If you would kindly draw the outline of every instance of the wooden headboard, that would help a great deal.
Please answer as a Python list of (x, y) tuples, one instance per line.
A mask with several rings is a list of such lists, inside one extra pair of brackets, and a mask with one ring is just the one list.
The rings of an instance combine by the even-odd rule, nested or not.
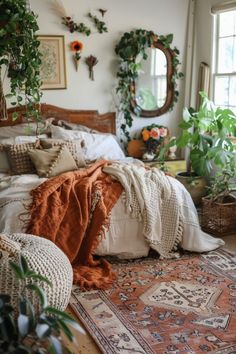
[[(51, 118), (52, 117), (58, 120), (65, 120), (72, 123), (76, 123), (84, 125), (90, 128), (95, 129), (101, 132), (116, 134), (116, 129), (115, 112), (109, 112), (104, 114), (100, 114), (95, 110), (72, 110), (58, 107), (53, 105), (47, 104), (41, 104), (40, 109), (43, 119)], [(16, 125), (25, 121), (24, 117), (25, 107), (17, 107), (8, 109), (8, 119), (6, 120), (0, 121), (0, 127)], [(19, 115), (16, 121), (13, 121), (11, 117), (14, 112), (18, 112)]]

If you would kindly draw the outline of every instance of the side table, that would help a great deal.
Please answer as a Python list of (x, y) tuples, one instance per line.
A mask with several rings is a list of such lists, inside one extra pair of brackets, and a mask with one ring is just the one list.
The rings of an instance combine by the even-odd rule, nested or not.
[[(186, 161), (183, 159), (176, 159), (174, 160), (165, 160), (165, 165), (167, 169), (168, 173), (169, 173), (174, 176), (178, 173), (178, 172), (187, 170), (186, 169)], [(160, 168), (162, 164), (158, 161), (154, 161), (156, 160), (152, 161), (142, 161), (146, 164), (145, 165), (152, 167)]]

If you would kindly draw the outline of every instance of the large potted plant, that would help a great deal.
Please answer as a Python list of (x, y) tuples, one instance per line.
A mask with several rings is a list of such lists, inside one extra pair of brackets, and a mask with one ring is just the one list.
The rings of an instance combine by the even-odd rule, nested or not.
[(224, 169), (234, 156), (234, 152), (236, 147), (232, 142), (230, 136), (235, 134), (236, 118), (235, 114), (230, 109), (223, 109), (219, 107), (215, 107), (214, 103), (209, 100), (205, 92), (199, 92), (202, 98), (202, 102), (198, 111), (192, 109), (184, 108), (183, 113), (183, 119), (179, 126), (182, 130), (180, 136), (170, 142), (167, 146), (167, 148), (175, 144), (178, 148), (186, 148), (188, 153), (186, 164), (186, 171), (178, 173), (177, 178), (184, 184), (191, 194), (195, 204), (199, 204), (206, 191), (207, 181), (204, 179), (209, 177), (214, 168)]
[[(10, 98), (12, 106), (27, 105), (26, 119), (34, 117), (35, 120), (39, 120), (39, 112), (37, 106), (40, 101), (41, 94), (40, 89), (41, 82), (40, 79), (40, 67), (41, 63), (40, 54), (38, 48), (40, 44), (36, 36), (36, 31), (39, 29), (37, 24), (36, 15), (30, 9), (26, 0), (0, 0), (0, 88), (0, 119), (7, 119), (6, 102), (5, 98)], [(3, 88), (3, 80), (8, 76), (10, 83), (10, 93), (4, 95)], [(12, 118), (17, 118), (16, 113)]]

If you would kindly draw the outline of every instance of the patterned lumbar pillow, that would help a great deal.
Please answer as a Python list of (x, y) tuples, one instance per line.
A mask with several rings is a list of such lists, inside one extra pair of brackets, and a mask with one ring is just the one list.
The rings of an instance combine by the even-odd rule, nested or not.
[(58, 146), (65, 146), (69, 150), (77, 164), (77, 167), (85, 167), (86, 165), (81, 147), (80, 147), (75, 143), (71, 141), (67, 141), (62, 139), (40, 139), (40, 144), (43, 149), (46, 149)]
[(77, 165), (72, 155), (66, 146), (55, 146), (55, 147), (43, 150), (35, 149), (29, 151), (28, 154), (32, 161), (37, 171), (37, 174), (41, 177), (53, 177), (65, 172), (72, 171), (77, 169)]

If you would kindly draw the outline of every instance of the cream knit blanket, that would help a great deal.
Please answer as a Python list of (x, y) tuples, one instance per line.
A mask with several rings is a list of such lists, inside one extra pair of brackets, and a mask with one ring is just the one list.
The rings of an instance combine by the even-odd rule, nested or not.
[(143, 221), (143, 234), (150, 245), (150, 247), (154, 249), (164, 258), (178, 257), (178, 253), (174, 252), (177, 246), (181, 241), (183, 232), (182, 218), (180, 217), (176, 192), (169, 180), (162, 171), (160, 171), (156, 168), (146, 170), (144, 166), (122, 163), (114, 163), (111, 165), (103, 168), (103, 172), (110, 174), (122, 184), (125, 193), (123, 194), (127, 209), (133, 217), (136, 217)]

